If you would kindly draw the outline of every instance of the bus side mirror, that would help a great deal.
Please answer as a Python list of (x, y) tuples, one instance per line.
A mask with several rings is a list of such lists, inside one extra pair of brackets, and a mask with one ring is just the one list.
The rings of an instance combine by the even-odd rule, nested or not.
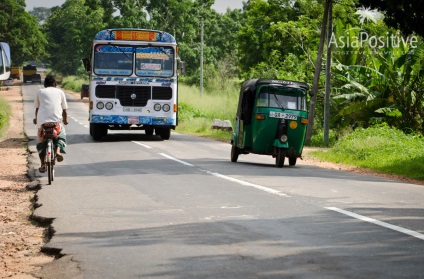
[(81, 61), (83, 61), (83, 64), (86, 71), (89, 72), (91, 71), (90, 62), (91, 61), (87, 58), (85, 58)]
[(179, 64), (180, 70), (180, 72), (183, 76), (186, 72), (186, 63), (183, 61), (182, 60)]
[(312, 97), (315, 95), (312, 90), (310, 91), (309, 92), (309, 96)]

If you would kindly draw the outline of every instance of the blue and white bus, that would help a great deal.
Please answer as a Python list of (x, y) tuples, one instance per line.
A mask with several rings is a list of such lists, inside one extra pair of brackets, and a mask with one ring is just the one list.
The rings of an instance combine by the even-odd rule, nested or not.
[(108, 130), (144, 130), (147, 135), (155, 134), (166, 140), (170, 138), (171, 129), (175, 129), (178, 123), (177, 115), (178, 109), (178, 61), (183, 72), (184, 62), (179, 61), (177, 43), (173, 36), (165, 32), (153, 30), (137, 29), (107, 29), (99, 32), (95, 35), (92, 45), (90, 59), (85, 59), (84, 63), (86, 68), (90, 73), (89, 94), (89, 110), (90, 134), (94, 140), (100, 140), (107, 135)]
[(4, 42), (0, 42), (0, 81), (3, 81), (9, 79), (10, 75), (11, 67), (11, 56), (10, 47), (8, 43)]

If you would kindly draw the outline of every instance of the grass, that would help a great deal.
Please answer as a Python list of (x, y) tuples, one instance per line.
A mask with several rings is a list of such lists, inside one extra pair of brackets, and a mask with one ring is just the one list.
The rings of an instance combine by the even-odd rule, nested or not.
[(75, 76), (67, 76), (62, 79), (60, 85), (62, 88), (76, 92), (80, 92), (82, 87), (82, 84), (88, 83), (89, 82), (88, 79)]
[(234, 85), (234, 88), (229, 88), (225, 90), (210, 92), (206, 91), (205, 90), (201, 96), (198, 87), (183, 85), (179, 84), (179, 124), (177, 127), (176, 131), (181, 133), (192, 134), (224, 140), (231, 140), (232, 132), (211, 129), (212, 123), (214, 119), (229, 120), (232, 122), (233, 128), (238, 102), (238, 90)]
[(327, 151), (312, 151), (310, 154), (322, 160), (356, 166), (374, 170), (384, 173), (398, 175), (418, 180), (424, 180), (424, 139), (422, 136), (406, 135), (401, 131), (384, 126), (380, 127), (373, 127), (365, 129), (358, 129), (340, 139), (332, 148)]
[(0, 97), (0, 138), (3, 138), (6, 132), (9, 125), (9, 121), (12, 111), (11, 112), (11, 107), (7, 100), (3, 99), (5, 98)]

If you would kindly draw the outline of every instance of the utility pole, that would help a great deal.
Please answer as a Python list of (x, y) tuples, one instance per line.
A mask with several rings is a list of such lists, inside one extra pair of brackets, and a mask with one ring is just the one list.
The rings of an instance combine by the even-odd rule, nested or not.
[(325, 95), (324, 112), (324, 128), (323, 126), (324, 134), (324, 146), (328, 146), (329, 142), (329, 138), (330, 106), (331, 83), (331, 59), (332, 55), (331, 48), (332, 26), (332, 0), (328, 0), (329, 4), (328, 18), (327, 41), (327, 48), (326, 71)]
[(204, 94), (203, 93), (203, 48), (204, 42), (203, 44), (204, 28), (204, 21), (202, 17), (201, 19), (201, 43), (200, 66), (200, 95)]
[(320, 42), (317, 56), (316, 63), (314, 78), (312, 89), (312, 94), (313, 94), (311, 98), (310, 105), (308, 120), (308, 125), (306, 135), (306, 144), (310, 144), (312, 133), (314, 122), (314, 118), (315, 114), (314, 113), (316, 105), (316, 102), (318, 91), (319, 80), (321, 69), (323, 50), (326, 32), (326, 26), (328, 19), (328, 13), (330, 1), (326, 0), (324, 10), (320, 39)]

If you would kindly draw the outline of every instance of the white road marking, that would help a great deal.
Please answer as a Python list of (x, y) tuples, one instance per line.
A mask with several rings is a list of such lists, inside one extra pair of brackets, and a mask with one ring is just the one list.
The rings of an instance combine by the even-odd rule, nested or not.
[(207, 172), (207, 173), (220, 178), (224, 179), (240, 184), (240, 185), (252, 187), (265, 192), (276, 195), (286, 197), (290, 197), (290, 196), (277, 190), (269, 188), (259, 185), (248, 182), (231, 177), (217, 173), (212, 172), (204, 170)]
[[(224, 175), (217, 173), (216, 173), (201, 169), (203, 171), (211, 175), (230, 181), (240, 184), (240, 185), (252, 187), (265, 192), (276, 195), (280, 196), (289, 197), (288, 195), (280, 192), (280, 191), (255, 184), (244, 181)], [(175, 161), (188, 166), (194, 167), (195, 166), (191, 164), (181, 160), (175, 158), (163, 153), (158, 153), (161, 155), (167, 158)]]
[(141, 143), (140, 142), (132, 141), (131, 142), (139, 145), (144, 147), (148, 149), (149, 149), (153, 148), (149, 146)]
[(162, 156), (175, 161), (187, 166), (193, 167), (195, 166), (191, 164), (175, 158), (163, 153), (158, 153)]
[(348, 211), (344, 210), (334, 207), (325, 207), (326, 209), (338, 212), (346, 215), (360, 220), (378, 225), (392, 230), (412, 236), (419, 239), (424, 240), (424, 235), (415, 231), (414, 231), (397, 226), (371, 218), (364, 216)]

